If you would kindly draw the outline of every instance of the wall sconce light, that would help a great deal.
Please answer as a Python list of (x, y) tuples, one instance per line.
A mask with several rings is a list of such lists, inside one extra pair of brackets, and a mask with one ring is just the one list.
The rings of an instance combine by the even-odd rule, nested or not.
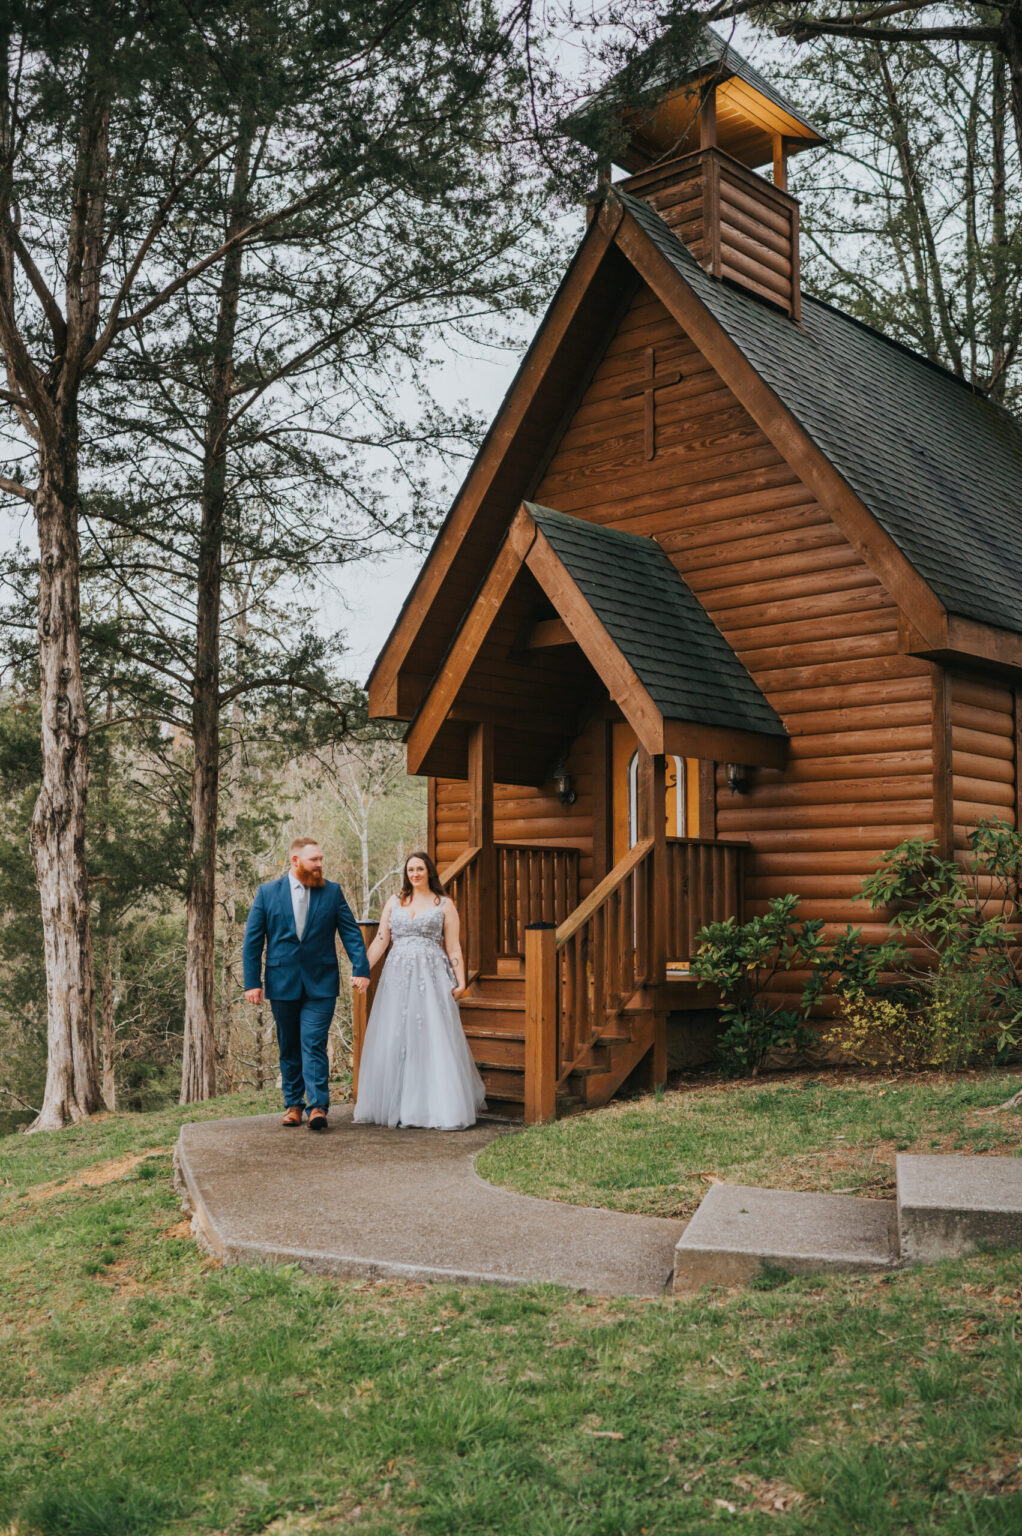
[(555, 790), (560, 801), (564, 805), (570, 805), (576, 802), (577, 796), (569, 773), (562, 755), (554, 769), (552, 777)]
[(748, 791), (748, 781), (744, 766), (737, 763), (730, 762), (725, 764), (725, 774), (728, 787), (732, 794), (742, 794)]

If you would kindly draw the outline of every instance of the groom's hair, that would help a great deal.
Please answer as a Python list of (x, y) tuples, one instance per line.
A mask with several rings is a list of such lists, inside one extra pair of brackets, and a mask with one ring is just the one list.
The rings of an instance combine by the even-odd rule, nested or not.
[(297, 837), (291, 841), (290, 850), (290, 856), (300, 852), (305, 848), (311, 845), (317, 845), (316, 839), (309, 837)]

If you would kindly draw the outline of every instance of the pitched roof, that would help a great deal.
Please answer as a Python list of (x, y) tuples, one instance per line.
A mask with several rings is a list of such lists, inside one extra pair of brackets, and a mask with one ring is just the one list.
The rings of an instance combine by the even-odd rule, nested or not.
[(616, 188), (614, 194), (665, 258), (669, 260), (765, 382), (806, 431), (949, 612), (1022, 633), (1022, 427), (1009, 412), (945, 370), (825, 303), (803, 294), (800, 326), (740, 289), (709, 276), (649, 205)]
[(775, 711), (665, 553), (652, 539), (609, 528), (527, 502), (526, 508), (664, 718), (787, 738), (785, 728)]

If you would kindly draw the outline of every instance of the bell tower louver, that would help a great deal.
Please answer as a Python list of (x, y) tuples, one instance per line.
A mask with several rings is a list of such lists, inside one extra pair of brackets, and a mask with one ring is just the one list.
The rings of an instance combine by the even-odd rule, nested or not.
[(710, 274), (743, 288), (797, 320), (800, 316), (799, 206), (787, 189), (788, 156), (826, 142), (824, 137), (733, 48), (707, 27), (702, 53), (681, 81), (668, 84), (654, 110), (642, 114), (624, 114), (629, 137), (615, 158), (631, 174), (615, 185), (649, 203)]

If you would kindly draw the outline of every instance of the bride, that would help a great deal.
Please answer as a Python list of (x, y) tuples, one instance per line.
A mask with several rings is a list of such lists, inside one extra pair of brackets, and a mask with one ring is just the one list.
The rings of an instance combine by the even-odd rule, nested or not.
[(484, 1106), (484, 1086), (464, 1036), (456, 1000), (466, 991), (465, 969), (459, 941), (460, 923), (454, 903), (445, 895), (433, 861), (425, 852), (415, 852), (405, 862), (402, 887), (384, 906), (377, 935), (367, 952), (371, 969), (391, 947), (372, 1007), (361, 1058), (354, 1122), (455, 1130), (470, 1127)]

